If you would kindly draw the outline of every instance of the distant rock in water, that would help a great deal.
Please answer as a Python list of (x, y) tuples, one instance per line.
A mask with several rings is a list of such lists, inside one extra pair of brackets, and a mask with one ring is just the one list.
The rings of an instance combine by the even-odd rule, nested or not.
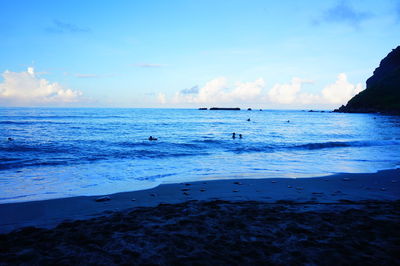
[(334, 112), (357, 113), (373, 113), (378, 112), (394, 114), (400, 114), (400, 46), (390, 52), (380, 63), (379, 67), (375, 69), (373, 75), (366, 82), (366, 89), (355, 96), (348, 102), (346, 106), (342, 105), (339, 109), (334, 110)]
[(213, 107), (209, 109), (212, 110), (241, 110), (241, 109), (237, 107), (235, 108), (223, 108), (217, 107)]

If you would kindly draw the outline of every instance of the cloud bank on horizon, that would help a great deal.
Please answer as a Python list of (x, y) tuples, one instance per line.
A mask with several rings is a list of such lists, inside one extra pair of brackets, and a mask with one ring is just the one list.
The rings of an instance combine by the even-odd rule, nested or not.
[(39, 106), (48, 105), (52, 106), (57, 105), (65, 105), (78, 102), (81, 100), (82, 92), (65, 88), (57, 82), (52, 83), (45, 79), (37, 77), (33, 67), (29, 67), (25, 72), (17, 72), (5, 71), (2, 75), (4, 81), (0, 85), (0, 104), (8, 106)]
[[(219, 77), (211, 80), (201, 87), (196, 86), (176, 92), (172, 97), (168, 97), (163, 93), (157, 93), (155, 101), (161, 105), (174, 106), (188, 106), (201, 104), (210, 105), (220, 105), (233, 104), (246, 105), (255, 103), (261, 105), (278, 104), (284, 108), (294, 103), (306, 106), (309, 105), (321, 105), (344, 104), (354, 96), (363, 90), (362, 83), (354, 84), (349, 82), (345, 73), (340, 73), (334, 83), (328, 85), (321, 90), (319, 94), (308, 93), (301, 90), (303, 85), (315, 83), (311, 80), (306, 80), (296, 77), (292, 78), (291, 82), (287, 83), (278, 83), (267, 90), (266, 83), (263, 78), (259, 78), (252, 82), (237, 82), (231, 87), (226, 77)], [(17, 72), (5, 71), (2, 75), (4, 80), (0, 85), (0, 103), (9, 106), (49, 106), (60, 105), (67, 106), (73, 103), (86, 103), (81, 91), (64, 88), (61, 84), (49, 81), (36, 75), (33, 67), (28, 67), (27, 71), (21, 72)]]
[(159, 103), (164, 105), (168, 104), (186, 106), (190, 106), (190, 104), (216, 105), (239, 104), (237, 105), (261, 104), (265, 105), (272, 104), (279, 104), (282, 108), (286, 108), (292, 104), (296, 104), (305, 106), (310, 105), (327, 105), (327, 106), (344, 104), (354, 96), (364, 89), (361, 83), (355, 84), (349, 83), (346, 73), (340, 73), (335, 82), (326, 86), (318, 94), (303, 92), (302, 88), (304, 84), (314, 83), (314, 81), (306, 80), (296, 77), (292, 78), (291, 83), (278, 83), (267, 90), (264, 79), (259, 78), (252, 82), (237, 82), (233, 87), (229, 87), (228, 80), (224, 77), (219, 77), (207, 82), (201, 89), (197, 86), (179, 91), (169, 98), (163, 93), (158, 93), (156, 97)]

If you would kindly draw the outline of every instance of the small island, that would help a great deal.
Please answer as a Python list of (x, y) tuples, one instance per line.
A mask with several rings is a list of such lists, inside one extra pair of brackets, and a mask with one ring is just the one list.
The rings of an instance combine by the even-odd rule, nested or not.
[(217, 107), (213, 107), (208, 110), (235, 110), (236, 111), (241, 110), (241, 109), (237, 107), (235, 108), (229, 108)]
[(334, 110), (334, 112), (353, 113), (371, 113), (400, 114), (400, 46), (392, 50), (380, 63), (379, 67), (375, 69), (374, 73), (366, 82), (366, 89), (361, 92), (352, 98), (345, 106), (343, 105), (339, 108)]

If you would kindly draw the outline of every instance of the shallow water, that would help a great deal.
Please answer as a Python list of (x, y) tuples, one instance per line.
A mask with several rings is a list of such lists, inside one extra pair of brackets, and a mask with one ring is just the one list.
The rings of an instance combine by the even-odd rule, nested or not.
[[(178, 182), (211, 179), (278, 177), (311, 177), (343, 172), (371, 172), (400, 166), (400, 117), (371, 114), (348, 114), (295, 111), (205, 111), (185, 109), (100, 109), (0, 108), (0, 203), (86, 195), (93, 195), (149, 188), (165, 182)], [(232, 132), (243, 134), (243, 139), (231, 139)], [(151, 142), (147, 140), (151, 134), (159, 140)], [(8, 141), (7, 137), (12, 137), (14, 141)]]

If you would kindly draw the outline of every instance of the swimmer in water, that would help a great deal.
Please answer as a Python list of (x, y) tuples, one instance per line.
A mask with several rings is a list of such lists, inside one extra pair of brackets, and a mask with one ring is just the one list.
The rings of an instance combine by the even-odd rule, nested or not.
[(158, 139), (156, 138), (155, 138), (151, 136), (150, 136), (148, 140), (151, 141), (156, 141)]
[(8, 141), (13, 141), (14, 139), (10, 137), (8, 137)]
[(232, 133), (232, 139), (235, 139), (236, 137), (236, 133)]
[(239, 138), (242, 139), (242, 134), (239, 134)]
[(247, 120), (247, 121), (251, 121), (249, 117)]

